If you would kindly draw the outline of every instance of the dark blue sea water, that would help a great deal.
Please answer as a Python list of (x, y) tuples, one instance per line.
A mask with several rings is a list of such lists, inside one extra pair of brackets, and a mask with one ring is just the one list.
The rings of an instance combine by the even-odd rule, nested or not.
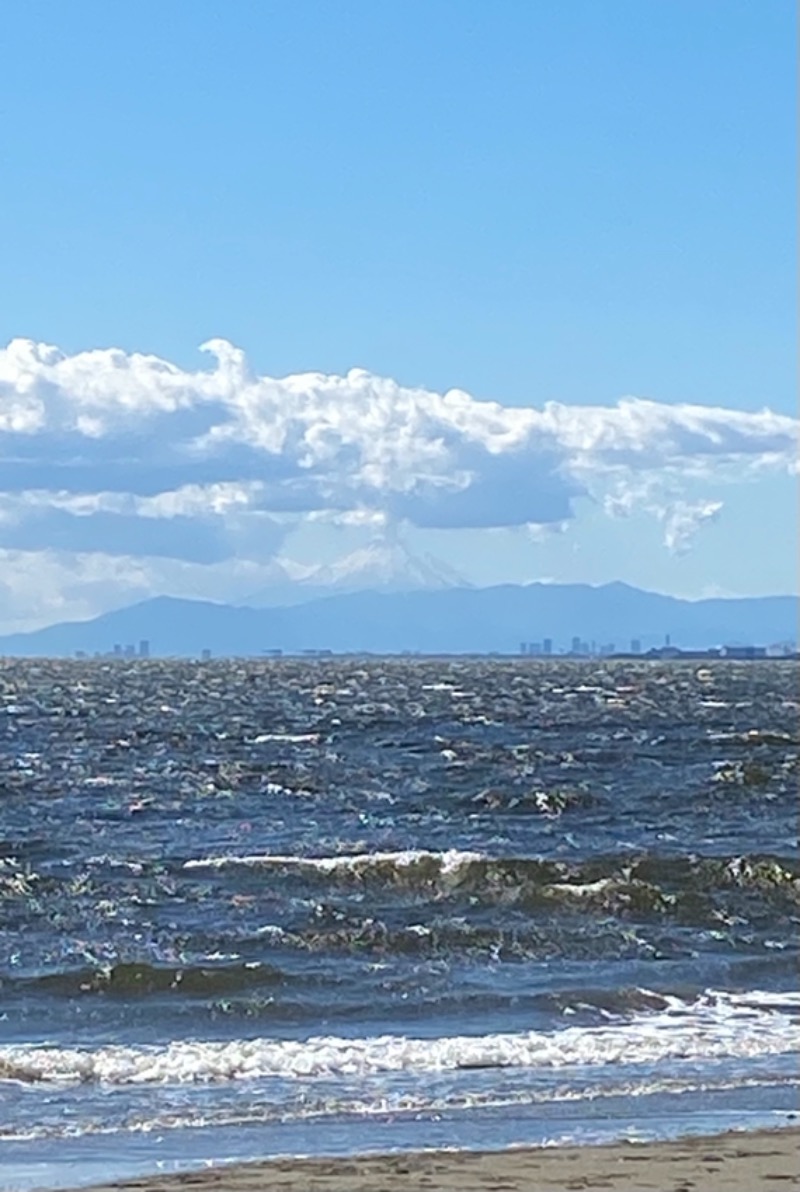
[(798, 1107), (800, 1011), (797, 983), (800, 864), (797, 845), (798, 673), (794, 662), (712, 663), (333, 659), (322, 662), (7, 662), (0, 664), (0, 1188), (58, 1186), (227, 1158), (440, 1145), (479, 1147), (780, 1124)]

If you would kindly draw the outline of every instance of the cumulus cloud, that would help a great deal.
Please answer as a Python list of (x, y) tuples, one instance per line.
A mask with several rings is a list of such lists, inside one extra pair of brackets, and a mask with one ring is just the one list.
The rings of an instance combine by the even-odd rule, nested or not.
[(16, 339), (0, 355), (0, 482), (8, 492), (56, 487), (70, 492), (119, 491), (155, 496), (167, 491), (231, 493), (266, 512), (379, 511), (425, 525), (467, 526), (516, 525), (564, 520), (573, 497), (588, 490), (598, 476), (620, 470), (709, 470), (732, 463), (789, 467), (796, 457), (798, 421), (766, 410), (752, 413), (693, 405), (668, 405), (629, 397), (607, 408), (546, 404), (543, 409), (509, 407), (475, 399), (459, 389), (439, 394), (352, 369), (345, 377), (308, 373), (278, 379), (254, 376), (242, 352), (220, 339), (203, 345), (216, 361), (212, 369), (190, 372), (155, 357), (107, 350), (66, 355), (51, 346)]
[(7, 587), (9, 565), (22, 575), (24, 552), (35, 552), (45, 575), (72, 567), (78, 584), (92, 585), (92, 556), (123, 560), (104, 571), (116, 589), (147, 589), (158, 577), (195, 574), (192, 568), (264, 568), (296, 525), (316, 523), (384, 532), (399, 525), (441, 529), (521, 527), (532, 537), (563, 531), (575, 515), (576, 499), (589, 497), (615, 517), (642, 506), (661, 521), (668, 550), (685, 551), (699, 527), (720, 515), (718, 495), (689, 500), (685, 487), (797, 467), (798, 421), (766, 410), (755, 412), (627, 398), (608, 406), (509, 407), (476, 399), (460, 389), (441, 393), (406, 386), (355, 368), (342, 377), (309, 372), (279, 379), (255, 375), (242, 352), (222, 339), (204, 344), (211, 366), (191, 372), (157, 357), (108, 349), (71, 354), (27, 340), (15, 340), (0, 352), (0, 544)]

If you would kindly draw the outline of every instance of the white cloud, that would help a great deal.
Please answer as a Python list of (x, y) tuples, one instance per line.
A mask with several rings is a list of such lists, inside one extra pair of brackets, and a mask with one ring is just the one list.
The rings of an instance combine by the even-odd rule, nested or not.
[(687, 552), (695, 536), (703, 524), (715, 521), (724, 505), (721, 501), (706, 500), (694, 502), (680, 501), (660, 512), (661, 519), (664, 523), (664, 542), (672, 554), (682, 554)]
[(342, 377), (310, 373), (279, 379), (253, 376), (242, 353), (220, 339), (204, 345), (217, 359), (212, 371), (188, 372), (158, 358), (107, 350), (66, 356), (53, 347), (17, 340), (0, 354), (0, 465), (18, 489), (26, 473), (47, 466), (73, 491), (88, 491), (83, 482), (105, 470), (117, 480), (104, 487), (142, 492), (141, 484), (154, 483), (156, 492), (205, 484), (260, 482), (263, 510), (389, 509), (425, 524), (441, 515), (446, 524), (520, 524), (561, 520), (572, 498), (598, 475), (616, 470), (688, 469), (729, 463), (791, 466), (796, 456), (798, 421), (766, 410), (754, 413), (689, 405), (670, 405), (630, 398), (608, 407), (577, 407), (548, 403), (543, 409), (507, 407), (477, 400), (459, 389), (441, 395), (354, 370)]
[(207, 485), (187, 485), (177, 489), (143, 497), (126, 492), (103, 491), (94, 493), (42, 489), (24, 490), (19, 493), (0, 493), (0, 513), (10, 520), (15, 513), (23, 517), (25, 511), (57, 509), (78, 517), (88, 517), (101, 512), (157, 519), (169, 519), (181, 516), (218, 516), (257, 505), (262, 486), (254, 482), (248, 483), (227, 482)]
[(616, 519), (644, 513), (657, 519), (664, 526), (663, 541), (670, 554), (679, 555), (688, 553), (700, 528), (717, 520), (724, 506), (721, 500), (706, 498), (691, 500), (680, 495), (680, 485), (673, 474), (668, 473), (662, 477), (655, 474), (617, 482), (603, 497), (602, 503), (605, 514)]
[[(755, 412), (627, 398), (611, 406), (510, 407), (475, 399), (461, 389), (442, 393), (408, 387), (355, 368), (344, 376), (304, 373), (279, 379), (253, 374), (242, 352), (220, 339), (204, 345), (213, 367), (193, 372), (152, 356), (109, 349), (67, 355), (47, 345), (17, 339), (0, 352), (0, 543), (7, 600), (27, 601), (27, 558), (58, 601), (66, 590), (94, 592), (92, 609), (111, 592), (146, 594), (189, 575), (205, 595), (216, 590), (215, 568), (232, 576), (225, 597), (236, 591), (236, 568), (262, 572), (295, 527), (308, 522), (381, 533), (403, 524), (435, 529), (518, 527), (534, 540), (565, 529), (575, 514), (575, 499), (588, 496), (613, 517), (642, 508), (663, 523), (666, 546), (675, 553), (685, 550), (699, 527), (718, 516), (721, 505), (716, 485), (797, 467), (798, 420), (763, 410)], [(699, 501), (687, 492), (702, 478), (713, 494)]]
[(157, 594), (231, 602), (243, 601), (259, 589), (287, 584), (296, 579), (302, 579), (310, 568), (300, 567), (290, 560), (268, 560), (263, 563), (243, 558), (202, 564), (172, 558), (138, 557), (91, 552), (70, 552), (50, 550), (0, 550), (0, 625), (3, 633), (24, 632), (56, 621), (86, 619), (108, 609), (124, 606)]

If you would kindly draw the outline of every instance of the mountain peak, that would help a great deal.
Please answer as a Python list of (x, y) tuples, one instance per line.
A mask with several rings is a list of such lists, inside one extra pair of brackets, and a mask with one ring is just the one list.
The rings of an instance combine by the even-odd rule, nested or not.
[(328, 588), (341, 592), (363, 589), (397, 591), (470, 586), (459, 574), (430, 554), (414, 554), (402, 542), (378, 539), (364, 547), (355, 550), (332, 563), (315, 568), (302, 582), (311, 586)]
[(286, 582), (272, 584), (254, 593), (247, 603), (257, 606), (301, 603), (326, 595), (339, 595), (361, 591), (398, 592), (472, 587), (459, 573), (429, 553), (414, 553), (398, 539), (379, 538), (331, 562), (305, 568), (293, 561), (284, 559), (278, 562)]

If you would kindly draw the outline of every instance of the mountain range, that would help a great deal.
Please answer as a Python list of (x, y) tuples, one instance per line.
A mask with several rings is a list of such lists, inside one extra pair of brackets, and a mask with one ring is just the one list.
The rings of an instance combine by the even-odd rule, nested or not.
[(668, 634), (672, 644), (684, 648), (703, 648), (728, 644), (767, 644), (797, 639), (798, 597), (782, 596), (690, 601), (645, 591), (620, 583), (602, 585), (533, 583), (480, 588), (450, 587), (412, 591), (356, 591), (324, 596), (297, 604), (260, 608), (212, 603), (161, 596), (84, 621), (59, 623), (33, 632), (0, 637), (0, 654), (40, 656), (105, 653), (147, 640), (153, 655), (196, 656), (206, 649), (216, 655), (259, 655), (269, 650), (395, 653), (407, 651), (430, 653), (518, 653), (522, 642), (551, 640), (554, 653), (570, 649), (574, 640), (627, 651), (635, 638), (643, 649), (664, 643)]

